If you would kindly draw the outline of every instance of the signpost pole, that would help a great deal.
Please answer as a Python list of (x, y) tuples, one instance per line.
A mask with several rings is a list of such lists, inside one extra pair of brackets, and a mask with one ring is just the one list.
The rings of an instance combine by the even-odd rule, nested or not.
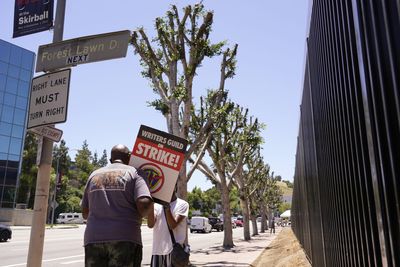
[[(41, 150), (42, 151), (38, 170), (34, 206), (34, 212), (33, 214), (27, 263), (27, 267), (37, 267), (42, 265), (42, 261), (44, 240), (48, 201), (49, 194), (50, 176), (52, 160), (53, 141), (47, 138), (43, 138)], [(53, 42), (62, 41), (64, 24), (66, 0), (57, 0), (56, 14), (53, 37)]]
[(63, 40), (64, 23), (65, 17), (66, 0), (57, 0), (56, 14), (54, 27), (53, 38), (53, 43), (58, 42)]

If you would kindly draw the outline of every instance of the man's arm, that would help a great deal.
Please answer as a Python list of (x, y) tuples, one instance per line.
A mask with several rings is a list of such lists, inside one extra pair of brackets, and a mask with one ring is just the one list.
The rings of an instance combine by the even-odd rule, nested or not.
[(150, 197), (144, 196), (143, 197), (139, 197), (136, 201), (136, 205), (139, 213), (142, 217), (145, 217), (149, 215), (150, 211), (154, 213), (154, 205), (153, 201)]
[(136, 177), (135, 185), (134, 191), (136, 196), (140, 196), (136, 199), (136, 206), (138, 210), (138, 211), (142, 217), (146, 217), (149, 215), (150, 211), (154, 214), (154, 203), (152, 198), (151, 197), (149, 189), (149, 183), (147, 177), (142, 170), (137, 170)]
[(87, 184), (86, 184), (84, 192), (83, 197), (80, 204), (82, 208), (82, 217), (86, 220), (87, 220), (89, 212), (89, 204), (88, 195), (88, 191), (89, 181), (91, 180), (88, 180)]
[(147, 225), (149, 228), (153, 228), (155, 224), (156, 220), (155, 212), (154, 208), (154, 204), (153, 202), (153, 207), (152, 211), (149, 212), (147, 218)]
[(180, 215), (178, 215), (175, 219), (171, 212), (169, 207), (164, 207), (164, 211), (166, 215), (167, 221), (168, 224), (171, 229), (175, 229), (179, 223), (185, 219), (186, 219), (186, 216)]
[(84, 207), (82, 209), (82, 217), (86, 220), (87, 220), (89, 212), (89, 209)]

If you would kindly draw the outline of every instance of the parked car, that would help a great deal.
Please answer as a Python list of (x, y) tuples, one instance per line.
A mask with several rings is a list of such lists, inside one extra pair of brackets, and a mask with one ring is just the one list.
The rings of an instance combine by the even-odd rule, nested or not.
[(0, 242), (5, 242), (10, 239), (11, 239), (12, 235), (12, 231), (10, 227), (6, 225), (0, 224)]
[(208, 217), (209, 220), (210, 225), (211, 223), (212, 229), (218, 230), (216, 231), (220, 232), (218, 231), (223, 231), (223, 223), (221, 219), (214, 217), (210, 217), (209, 219)]
[(83, 219), (82, 213), (60, 213), (56, 221), (57, 223), (62, 224), (81, 224), (85, 223), (86, 220)]
[(243, 227), (243, 221), (238, 218), (238, 219), (235, 220), (236, 226), (239, 227)]
[(191, 233), (196, 232), (211, 233), (212, 229), (212, 227), (210, 223), (209, 224), (209, 219), (205, 217), (196, 217), (191, 217), (190, 230)]

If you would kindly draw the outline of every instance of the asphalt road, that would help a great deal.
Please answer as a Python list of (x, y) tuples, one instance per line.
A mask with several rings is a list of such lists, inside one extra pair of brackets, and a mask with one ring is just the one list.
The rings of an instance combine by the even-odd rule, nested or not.
[[(63, 229), (46, 229), (44, 249), (42, 265), (44, 267), (62, 266), (71, 267), (80, 267), (84, 266), (84, 260), (83, 237), (85, 226), (82, 225), (77, 228)], [(29, 245), (30, 233), (30, 229), (21, 229), (17, 230), (13, 230), (13, 235), (12, 239), (4, 243), (0, 243), (0, 267), (9, 267), (26, 266)], [(223, 232), (217, 232), (213, 231), (212, 233), (189, 233), (189, 241), (192, 251), (216, 245), (222, 243), (223, 239)], [(142, 265), (146, 266), (150, 265), (152, 241), (152, 230), (144, 226), (142, 228), (143, 250), (143, 258)], [(234, 237), (243, 237), (243, 228), (235, 228), (233, 232)]]

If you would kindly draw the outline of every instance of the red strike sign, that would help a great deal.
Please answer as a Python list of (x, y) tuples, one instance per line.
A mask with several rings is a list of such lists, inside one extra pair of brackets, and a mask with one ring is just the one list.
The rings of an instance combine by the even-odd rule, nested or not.
[(134, 149), (132, 154), (150, 161), (164, 166), (179, 171), (181, 166), (183, 162), (183, 154), (173, 150), (165, 147), (161, 144), (157, 144), (143, 140), (138, 138), (135, 144)]
[(143, 125), (141, 125), (132, 152), (129, 164), (134, 167), (142, 171), (147, 179), (150, 192), (154, 200), (158, 203), (164, 204), (170, 202), (184, 159), (188, 142), (184, 139), (174, 135)]

